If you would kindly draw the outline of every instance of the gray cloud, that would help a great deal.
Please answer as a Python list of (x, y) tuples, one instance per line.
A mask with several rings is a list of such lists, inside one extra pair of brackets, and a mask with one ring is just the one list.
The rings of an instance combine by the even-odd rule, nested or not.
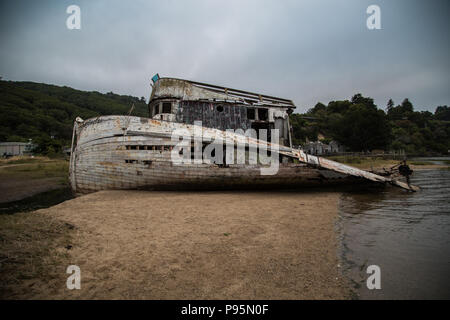
[[(450, 48), (448, 12), (449, 6), (446, 1), (363, 1), (359, 0), (283, 1), (148, 1), (117, 1), (107, 0), (85, 1), (49, 1), (36, 2), (20, 1), (2, 2), (0, 6), (0, 73), (5, 79), (26, 80), (66, 85), (85, 90), (110, 91), (148, 97), (150, 93), (149, 79), (156, 72), (163, 76), (179, 77), (261, 92), (293, 99), (300, 112), (312, 107), (316, 102), (350, 98), (352, 94), (359, 92), (372, 97), (381, 108), (391, 96), (398, 103), (407, 96), (419, 110), (433, 110), (437, 105), (450, 104), (448, 52)], [(66, 9), (71, 3), (81, 6), (82, 30), (69, 30), (65, 27)], [(366, 7), (371, 4), (378, 4), (381, 8), (382, 30), (369, 31), (366, 27)]]

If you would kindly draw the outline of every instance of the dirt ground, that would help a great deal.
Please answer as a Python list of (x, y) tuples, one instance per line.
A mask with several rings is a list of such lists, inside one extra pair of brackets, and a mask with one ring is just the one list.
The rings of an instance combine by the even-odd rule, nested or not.
[(15, 201), (24, 199), (40, 193), (61, 188), (61, 179), (53, 177), (52, 178), (36, 179), (32, 179), (20, 177), (2, 177), (0, 180), (0, 203)]
[(10, 159), (0, 159), (0, 203), (4, 203), (21, 200), (48, 191), (63, 188), (67, 183), (68, 161), (61, 159), (53, 160), (43, 157), (14, 157)]
[[(102, 191), (64, 202), (56, 206), (30, 213), (16, 214), (10, 225), (21, 226), (21, 235), (33, 228), (39, 231), (39, 238), (30, 231), (30, 238), (37, 237), (36, 247), (53, 237), (50, 253), (37, 255), (34, 259), (8, 269), (8, 283), (3, 286), (3, 298), (75, 299), (340, 299), (349, 298), (348, 287), (341, 275), (337, 257), (335, 223), (337, 216), (339, 193), (329, 192), (159, 192), (134, 191)], [(23, 251), (21, 241), (9, 241), (11, 226), (2, 228), (3, 220), (0, 216), (0, 235), (8, 253), (2, 263), (7, 266), (11, 256), (20, 256)], [(81, 290), (66, 289), (66, 269), (69, 264), (79, 265), (81, 272)], [(38, 264), (43, 271), (21, 276), (21, 270)], [(44, 240), (46, 220), (49, 230), (60, 230)], [(25, 225), (21, 222), (21, 215), (31, 221)], [(35, 218), (40, 220), (39, 224), (30, 223)]]

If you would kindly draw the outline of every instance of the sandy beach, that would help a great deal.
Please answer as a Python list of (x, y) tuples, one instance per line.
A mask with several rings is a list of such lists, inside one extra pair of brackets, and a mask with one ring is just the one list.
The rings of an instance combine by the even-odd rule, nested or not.
[[(337, 240), (335, 225), (340, 194), (335, 192), (173, 192), (117, 191), (102, 191), (73, 199), (47, 209), (1, 217), (0, 230), (2, 241), (0, 294), (2, 298), (74, 299), (349, 299), (349, 288), (341, 276), (337, 254)], [(66, 289), (66, 269), (71, 263), (81, 267), (81, 290)]]

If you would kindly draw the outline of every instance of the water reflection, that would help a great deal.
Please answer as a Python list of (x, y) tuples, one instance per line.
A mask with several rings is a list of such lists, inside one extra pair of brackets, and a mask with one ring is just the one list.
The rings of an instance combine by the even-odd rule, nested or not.
[[(351, 280), (358, 296), (364, 299), (405, 299), (450, 298), (450, 282), (447, 274), (450, 270), (450, 170), (424, 170), (415, 172), (411, 182), (423, 189), (417, 193), (410, 193), (394, 188), (388, 188), (381, 190), (362, 189), (347, 192), (342, 196), (340, 221), (342, 242), (342, 256), (345, 272)], [(365, 282), (367, 278), (366, 267), (372, 264), (380, 265), (382, 277), (382, 290), (368, 290)]]

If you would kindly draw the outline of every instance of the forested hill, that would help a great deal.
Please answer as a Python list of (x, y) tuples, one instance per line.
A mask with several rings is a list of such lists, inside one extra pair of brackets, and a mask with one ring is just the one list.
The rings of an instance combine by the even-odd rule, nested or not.
[(349, 151), (370, 151), (376, 149), (391, 151), (403, 150), (409, 155), (447, 155), (450, 148), (450, 108), (445, 105), (436, 107), (434, 113), (427, 111), (415, 111), (412, 103), (406, 98), (396, 106), (391, 98), (388, 102), (385, 111), (377, 107), (372, 98), (356, 94), (350, 100), (336, 101), (330, 101), (327, 106), (319, 102), (304, 115), (293, 114), (289, 117), (293, 128), (293, 140), (295, 144), (304, 144), (307, 140), (312, 141), (320, 140), (325, 143), (335, 140), (346, 146)]
[(20, 141), (27, 142), (30, 138), (42, 148), (45, 153), (49, 147), (51, 152), (58, 152), (61, 148), (69, 143), (71, 138), (74, 119), (78, 116), (85, 119), (101, 115), (127, 115), (134, 102), (135, 107), (132, 115), (148, 117), (147, 105), (144, 97), (139, 98), (131, 96), (115, 94), (111, 92), (104, 94), (94, 91), (90, 92), (77, 90), (69, 87), (30, 82), (0, 81), (0, 141)]

